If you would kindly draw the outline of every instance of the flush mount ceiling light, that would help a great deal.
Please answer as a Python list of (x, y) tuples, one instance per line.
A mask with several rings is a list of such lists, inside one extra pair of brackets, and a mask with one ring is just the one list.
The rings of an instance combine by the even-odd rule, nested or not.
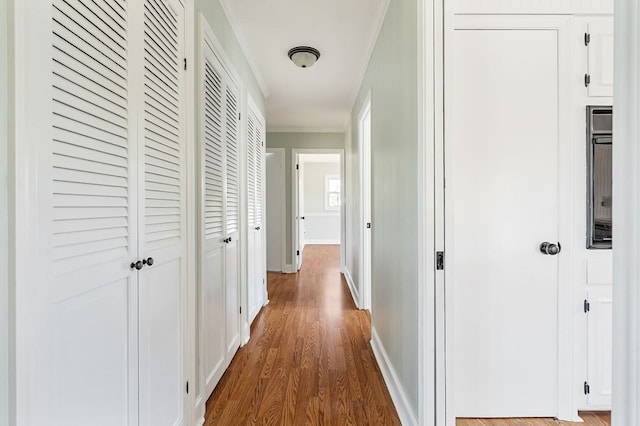
[(292, 62), (299, 67), (303, 68), (307, 68), (312, 66), (318, 60), (320, 56), (320, 52), (316, 49), (311, 47), (305, 46), (299, 46), (293, 48), (289, 50), (288, 55)]

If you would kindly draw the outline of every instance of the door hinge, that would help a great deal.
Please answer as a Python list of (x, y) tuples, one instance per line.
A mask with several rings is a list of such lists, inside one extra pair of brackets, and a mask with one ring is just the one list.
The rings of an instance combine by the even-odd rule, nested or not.
[(186, 392), (188, 395), (189, 391), (189, 383), (187, 380), (186, 385)]
[(436, 270), (444, 270), (444, 252), (442, 251), (437, 251), (436, 254)]
[(585, 46), (588, 46), (590, 43), (590, 33), (585, 33), (584, 36), (584, 40)]
[(240, 305), (239, 309), (239, 313), (242, 314), (242, 308)]
[(585, 74), (584, 77), (584, 81), (585, 87), (588, 87), (590, 84), (591, 80), (591, 76), (589, 74)]
[(296, 255), (299, 256), (300, 255), (300, 251), (298, 250), (297, 249)]
[(296, 164), (296, 170), (299, 170), (299, 164)]
[(590, 387), (587, 381), (585, 381), (584, 384), (584, 394), (586, 395), (590, 394)]
[(238, 116), (238, 120), (241, 120), (241, 114), (239, 111)]
[(187, 70), (187, 58), (184, 58), (184, 70)]
[(587, 299), (585, 299), (583, 305), (584, 312), (587, 313), (590, 311), (590, 304)]
[(369, 229), (371, 229), (371, 223), (369, 222), (366, 223), (366, 228)]

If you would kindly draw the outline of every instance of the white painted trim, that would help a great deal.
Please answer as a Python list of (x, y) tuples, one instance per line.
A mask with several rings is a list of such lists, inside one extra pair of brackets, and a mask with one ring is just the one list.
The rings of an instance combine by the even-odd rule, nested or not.
[[(286, 194), (286, 169), (285, 171), (286, 163), (286, 148), (266, 148), (266, 153), (272, 153), (280, 155), (280, 166), (282, 171), (281, 176), (281, 186), (282, 188), (280, 201), (281, 209), (281, 228), (282, 232), (281, 237), (281, 271), (284, 272), (286, 267)], [(266, 196), (266, 178), (265, 180), (265, 198)], [(266, 232), (265, 234), (265, 242), (266, 240)], [(266, 203), (265, 205), (265, 212), (266, 210)], [(266, 257), (265, 259), (265, 265), (266, 263)]]
[(343, 274), (352, 298), (355, 305), (358, 309), (362, 309), (360, 305), (360, 298), (352, 277), (348, 269), (344, 268)]
[(259, 86), (262, 93), (266, 99), (269, 95), (269, 90), (268, 85), (258, 65), (253, 57), (251, 49), (249, 49), (243, 33), (239, 29), (243, 27), (237, 22), (235, 15), (229, 13), (227, 2), (229, 0), (220, 0), (219, 2), (234, 34), (252, 72)]
[(613, 213), (614, 228), (613, 233), (614, 246), (613, 253), (613, 372), (612, 425), (640, 425), (640, 370), (638, 366), (640, 362), (640, 290), (637, 285), (640, 280), (640, 206), (638, 202), (640, 191), (640, 129), (637, 124), (640, 113), (640, 93), (638, 89), (638, 76), (640, 72), (640, 29), (637, 24), (640, 18), (637, 0), (617, 0), (615, 4), (614, 27), (614, 73), (615, 85), (614, 89), (615, 109), (613, 125), (615, 140), (613, 147), (613, 195), (615, 202)]
[(305, 217), (339, 217), (340, 213), (339, 208), (338, 210), (334, 210), (330, 213), (311, 213), (305, 212)]
[(334, 239), (306, 239), (305, 241), (305, 245), (340, 245), (340, 240)]
[(392, 399), (401, 422), (404, 425), (419, 425), (418, 420), (412, 409), (406, 393), (396, 372), (388, 357), (380, 338), (374, 326), (372, 327), (371, 334), (371, 346), (384, 380)]
[[(571, 52), (571, 16), (544, 16), (540, 15), (518, 16), (511, 15), (493, 16), (453, 15), (448, 8), (445, 12), (445, 41), (452, 39), (454, 29), (515, 28), (549, 29), (558, 31), (558, 57), (563, 59), (558, 62), (559, 70), (558, 108), (559, 114), (559, 141), (571, 141)], [(558, 276), (558, 388), (557, 417), (561, 420), (573, 421), (578, 418), (573, 377), (574, 320), (572, 312), (573, 254), (570, 243), (563, 247), (563, 256), (559, 257)], [(559, 154), (559, 201), (559, 240), (573, 242), (572, 211), (571, 207), (573, 166), (571, 143), (560, 143)], [(455, 425), (453, 401), (454, 392), (452, 379), (454, 371), (453, 359), (454, 331), (452, 326), (454, 305), (453, 292), (448, 292), (445, 297), (446, 333), (446, 425)], [(445, 267), (448, 282), (453, 282), (452, 278), (455, 272), (452, 256), (445, 256)], [(445, 76), (450, 76), (450, 62), (452, 46), (449, 40), (445, 45)], [(452, 224), (452, 198), (449, 194), (445, 215), (446, 223)], [(450, 252), (452, 245), (451, 232), (445, 234), (446, 246)], [(451, 78), (445, 78), (445, 97), (451, 90)], [(449, 134), (453, 124), (450, 120), (445, 122), (445, 134)], [(450, 101), (445, 112), (445, 117), (451, 117)], [(449, 171), (453, 167), (445, 157), (445, 166)], [(567, 282), (571, 285), (560, 285)]]
[[(369, 44), (366, 48), (366, 56), (367, 60), (363, 62), (362, 68), (357, 71), (355, 81), (358, 83), (353, 86), (354, 88), (349, 98), (349, 105), (354, 105), (360, 92), (360, 87), (364, 78), (370, 62), (371, 57), (375, 48), (379, 34), (382, 29), (391, 0), (382, 0), (375, 19), (375, 25), (370, 35), (366, 40), (369, 40)], [(349, 116), (343, 126), (344, 130), (348, 127), (351, 117)]]
[[(444, 328), (443, 317), (436, 317), (436, 281), (435, 274), (436, 210), (441, 210), (436, 197), (436, 144), (443, 143), (436, 129), (441, 128), (441, 115), (435, 114), (442, 111), (441, 96), (443, 90), (441, 69), (442, 47), (442, 0), (431, 2), (424, 0), (417, 0), (417, 53), (418, 97), (417, 119), (418, 127), (418, 254), (418, 418), (419, 424), (427, 426), (442, 425), (445, 419), (444, 398), (445, 393), (444, 386), (437, 387), (437, 383), (444, 384), (445, 370), (443, 363), (436, 364), (436, 360), (444, 360), (444, 344), (440, 345), (438, 353), (436, 344), (437, 326), (441, 326), (440, 336), (444, 336)], [(439, 273), (439, 278), (442, 282), (445, 274)], [(438, 324), (436, 318), (440, 318), (442, 323)], [(439, 117), (440, 123), (435, 126)]]
[(302, 128), (292, 127), (268, 127), (267, 130), (268, 133), (345, 133), (345, 128), (312, 128), (306, 127)]
[(244, 321), (242, 327), (243, 333), (241, 337), (242, 338), (241, 342), (241, 346), (245, 345), (249, 342), (250, 338), (250, 326), (248, 322)]
[[(368, 249), (366, 242), (366, 225), (367, 219), (372, 220), (372, 173), (372, 118), (371, 90), (369, 90), (365, 97), (358, 114), (357, 123), (359, 186), (359, 240), (360, 246), (359, 267), (360, 297), (359, 306), (363, 309), (372, 310), (371, 294), (372, 292), (372, 241), (369, 239)], [(362, 135), (362, 122), (367, 114), (369, 117), (369, 137), (367, 150), (363, 149), (364, 145), (364, 139)], [(368, 162), (368, 169), (369, 175), (365, 176), (365, 162)], [(369, 211), (365, 212), (365, 204), (369, 206)], [(366, 189), (365, 181), (368, 183), (368, 192)], [(364, 273), (368, 265), (369, 273)], [(368, 253), (368, 258), (367, 260), (364, 253)], [(368, 153), (368, 159), (364, 158)], [(368, 280), (364, 278), (368, 276)]]
[(452, 0), (451, 4), (453, 12), (457, 14), (557, 14), (576, 14), (581, 13), (604, 14), (613, 13), (613, 0), (591, 0), (587, 1), (581, 0)]

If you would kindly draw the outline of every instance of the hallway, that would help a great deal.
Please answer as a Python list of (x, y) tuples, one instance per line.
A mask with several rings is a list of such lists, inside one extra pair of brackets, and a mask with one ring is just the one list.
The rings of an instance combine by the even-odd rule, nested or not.
[(238, 352), (207, 403), (205, 425), (250, 424), (298, 425), (303, 424), (369, 424), (393, 425), (400, 423), (369, 344), (370, 336), (370, 319), (367, 313), (356, 309), (340, 272), (339, 260), (340, 246), (320, 245), (308, 245), (304, 248), (302, 269), (296, 274), (267, 273), (270, 302), (259, 314), (252, 326), (250, 342)]

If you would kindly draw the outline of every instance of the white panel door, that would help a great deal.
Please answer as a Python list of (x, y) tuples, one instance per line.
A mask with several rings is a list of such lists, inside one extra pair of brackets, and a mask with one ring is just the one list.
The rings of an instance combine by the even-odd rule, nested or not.
[(587, 381), (589, 388), (589, 392), (587, 396), (587, 403), (590, 408), (597, 409), (610, 409), (612, 401), (612, 347), (613, 314), (612, 291), (611, 286), (589, 286), (588, 293), (588, 300), (590, 308), (587, 317), (588, 330), (587, 337)]
[(613, 17), (603, 17), (601, 18), (594, 18), (588, 25), (588, 32), (590, 36), (590, 41), (588, 47), (588, 72), (590, 76), (590, 82), (588, 88), (588, 96), (600, 96), (613, 97), (614, 51)]
[(143, 146), (140, 157), (140, 255), (147, 263), (140, 272), (139, 294), (140, 362), (139, 416), (141, 425), (181, 425), (184, 420), (184, 336), (184, 317), (183, 306), (186, 281), (186, 184), (184, 116), (183, 52), (184, 40), (184, 8), (178, 0), (144, 0), (144, 34), (143, 45), (144, 83), (141, 110), (143, 121)]
[(512, 30), (484, 29), (480, 30), (456, 30), (453, 40), (452, 76), (452, 135), (446, 146), (447, 163), (446, 190), (452, 221), (448, 227), (451, 245), (448, 249), (454, 270), (449, 275), (454, 294), (454, 405), (456, 417), (552, 417), (557, 414), (558, 358), (558, 256), (543, 255), (538, 248), (543, 241), (557, 243), (559, 236), (558, 165), (558, 31), (517, 29)]

